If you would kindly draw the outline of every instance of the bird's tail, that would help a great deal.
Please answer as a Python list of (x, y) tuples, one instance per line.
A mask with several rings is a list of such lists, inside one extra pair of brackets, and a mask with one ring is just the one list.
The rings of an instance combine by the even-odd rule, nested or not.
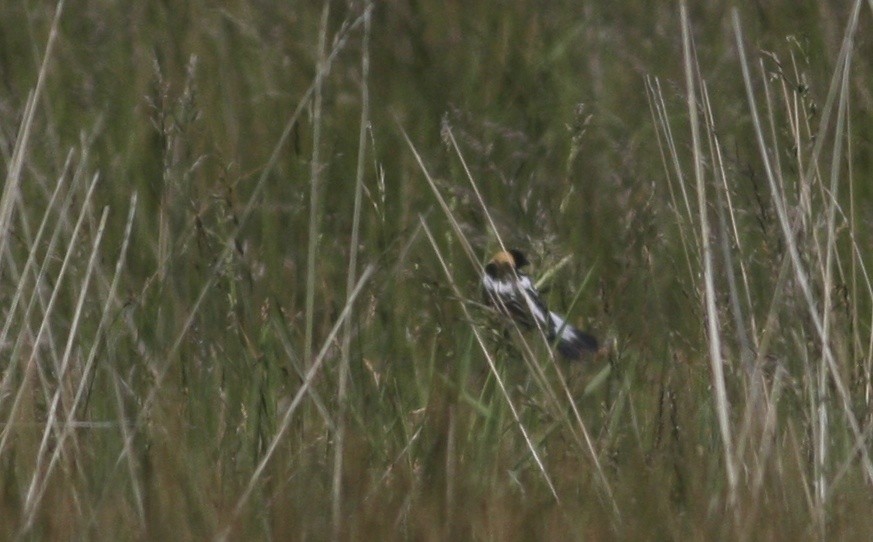
[(599, 347), (597, 338), (583, 332), (567, 322), (560, 316), (553, 312), (548, 313), (552, 324), (548, 338), (551, 342), (557, 337), (557, 348), (561, 355), (569, 360), (579, 360), (586, 354), (596, 353)]

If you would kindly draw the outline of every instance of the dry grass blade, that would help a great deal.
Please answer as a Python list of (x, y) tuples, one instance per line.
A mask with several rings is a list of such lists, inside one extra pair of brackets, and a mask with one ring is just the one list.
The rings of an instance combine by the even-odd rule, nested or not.
[(329, 351), (346, 320), (352, 313), (353, 303), (373, 273), (373, 266), (368, 266), (362, 273), (354, 289), (350, 294), (342, 311), (308, 370), (304, 381), (283, 414), (276, 433), (254, 471), (245, 489), (240, 496), (230, 516), (226, 522), (226, 527), (219, 539), (226, 540), (234, 523), (257, 485), (260, 481), (264, 471), (272, 458), (279, 444), (289, 428), (294, 414), (301, 403), (302, 399), (307, 393), (327, 356)]
[[(360, 234), (361, 211), (364, 181), (364, 166), (367, 149), (367, 128), (370, 122), (369, 113), (369, 76), (370, 62), (369, 49), (373, 4), (369, 3), (365, 9), (364, 17), (363, 38), (361, 49), (361, 114), (359, 130), (358, 149), (351, 235), (349, 243), (349, 261), (347, 273), (346, 296), (350, 295), (354, 288), (355, 278), (357, 274), (357, 262)], [(347, 320), (343, 334), (337, 393), (338, 410), (337, 415), (337, 428), (335, 436), (332, 500), (332, 536), (335, 541), (340, 537), (343, 517), (342, 508), (342, 471), (345, 440), (345, 414), (351, 352), (351, 341), (353, 332), (351, 320)]]
[[(671, 125), (668, 120), (668, 115), (661, 85), (659, 80), (651, 77), (647, 79), (647, 96), (651, 115), (656, 128), (655, 133), (661, 160), (667, 182), (667, 186), (672, 204), (670, 208), (676, 219), (677, 224), (694, 224), (694, 217), (687, 188), (686, 177), (679, 156)], [(694, 269), (699, 266), (699, 262), (692, 263), (692, 254), (689, 247), (696, 246), (701, 246), (697, 230), (692, 227), (680, 227), (678, 230), (688, 271), (688, 278), (695, 277)], [(682, 198), (682, 206), (677, 199), (674, 184), (678, 185)], [(693, 245), (687, 238), (688, 234), (693, 237)], [(667, 154), (670, 158), (668, 166)], [(685, 212), (683, 219), (682, 208)]]
[[(239, 218), (232, 233), (227, 239), (221, 255), (213, 266), (213, 270), (204, 282), (172, 344), (155, 370), (155, 384), (142, 403), (140, 411), (133, 426), (134, 430), (125, 438), (126, 442), (116, 461), (116, 466), (121, 463), (130, 449), (129, 439), (133, 438), (159, 394), (162, 383), (178, 351), (189, 332), (207, 295), (213, 287), (219, 275), (218, 271), (226, 260), (234, 250), (234, 244), (254, 211), (255, 205), (262, 193), (263, 189), (279, 158), (280, 153), (290, 137), (293, 130), (311, 98), (316, 82), (314, 82), (303, 94), (294, 111), (290, 116), (280, 137), (274, 147), (269, 160), (265, 165)], [(363, 19), (359, 18), (343, 29), (343, 33), (337, 37), (326, 63), (327, 68), (346, 44), (349, 32), (357, 28)]]
[(860, 451), (865, 474), (869, 482), (873, 484), (873, 466), (867, 450), (866, 441), (851, 407), (851, 398), (840, 373), (820, 316), (818, 305), (815, 301), (807, 274), (802, 263), (791, 225), (770, 164), (769, 155), (762, 131), (744, 47), (738, 14), (734, 9), (733, 16), (733, 25), (748, 101), (760, 154), (784, 239), (787, 246), (794, 274), (805, 300), (808, 313), (815, 327), (832, 380), (842, 404), (844, 415), (852, 431), (856, 448)]
[[(130, 239), (138, 198), (135, 192), (131, 197), (128, 215), (124, 232), (122, 244), (107, 297), (100, 315), (100, 319), (91, 348), (84, 364), (76, 391), (68, 410), (66, 419), (62, 425), (62, 431), (55, 444), (43, 478), (44, 482), (42, 488), (37, 492), (34, 507), (34, 512), (46, 489), (51, 474), (64, 449), (65, 441), (72, 433), (77, 424), (75, 417), (90, 382), (97, 356), (98, 348), (103, 334), (110, 317), (112, 305), (116, 303), (117, 288), (120, 281)], [(119, 420), (119, 427), (126, 427), (126, 419), (122, 416)], [(136, 476), (131, 479), (136, 483)]]
[(692, 50), (686, 4), (682, 2), (681, 7), (681, 15), (687, 96), (694, 155), (693, 159), (698, 198), (698, 207), (702, 258), (704, 265), (703, 272), (708, 344), (713, 387), (715, 391), (715, 406), (719, 424), (725, 461), (725, 468), (729, 487), (731, 504), (734, 504), (737, 479), (735, 452), (731, 434), (730, 417), (721, 353), (720, 329), (714, 283), (713, 258), (710, 242), (711, 237), (707, 209), (705, 182), (703, 172), (703, 159), (700, 139), (699, 128), (695, 62)]
[[(732, 22), (719, 3), (508, 2), (468, 5), (424, 0), (390, 10), (373, 1), (188, 3), (182, 12), (164, 1), (137, 8), (105, 1), (97, 11), (51, 2), (0, 2), (0, 160), (4, 167), (0, 209), (0, 540), (36, 539), (525, 540), (870, 538), (869, 489), (873, 484), (873, 255), (870, 124), (873, 107), (873, 41), (868, 40), (873, 0), (825, 3), (804, 11), (787, 0), (736, 4)], [(602, 340), (597, 354), (570, 361), (567, 330), (511, 318), (484, 292), (486, 258), (500, 249), (522, 249), (532, 264), (522, 271), (547, 309)]]
[[(107, 206), (103, 211), (97, 231), (95, 235), (85, 275), (80, 286), (79, 295), (63, 355), (61, 359), (61, 367), (58, 376), (59, 383), (49, 409), (41, 443), (37, 453), (35, 469), (27, 493), (24, 505), (25, 509), (25, 530), (29, 530), (32, 526), (39, 503), (48, 483), (51, 472), (48, 468), (43, 472), (43, 466), (47, 456), (50, 436), (53, 428), (58, 427), (58, 441), (67, 430), (63, 425), (59, 425), (58, 418), (63, 389), (63, 383), (68, 371), (73, 346), (77, 336), (83, 308), (89, 289), (91, 277), (96, 265), (100, 244), (102, 240), (109, 210)], [(69, 406), (70, 412), (73, 407)], [(55, 449), (60, 450), (60, 446)]]
[(304, 351), (303, 360), (304, 366), (308, 366), (311, 361), (314, 324), (316, 269), (316, 263), (318, 255), (318, 242), (320, 227), (320, 211), (322, 166), (320, 162), (320, 153), (322, 122), (322, 90), (325, 77), (329, 68), (326, 49), (327, 37), (327, 27), (329, 12), (329, 2), (325, 2), (323, 8), (320, 27), (318, 48), (319, 56), (313, 94), (313, 126), (312, 130), (313, 146), (310, 167), (310, 188), (308, 242), (307, 249), (305, 319)]
[[(560, 502), (559, 498), (553, 483), (531, 438), (520, 417), (518, 408), (512, 400), (504, 382), (497, 369), (493, 357), (486, 346), (484, 341), (477, 329), (472, 327), (477, 342), (486, 358), (491, 374), (494, 378), (508, 407), (509, 407), (514, 420), (527, 445), (528, 449), (544, 479), (555, 500)], [(460, 300), (464, 298), (457, 286), (432, 234), (423, 219), (421, 218), (422, 226), (430, 242), (436, 256), (443, 270), (445, 277), (455, 294), (456, 298)], [(468, 321), (472, 321), (472, 317), (464, 303), (460, 303), (461, 308)]]
[[(56, 211), (57, 199), (64, 184), (64, 180), (68, 171), (72, 153), (69, 153), (62, 173), (59, 177), (42, 218), (40, 225), (32, 241), (27, 259), (21, 271), (21, 277), (16, 286), (15, 292), (8, 306), (8, 312), (3, 327), (0, 331), (0, 345), (6, 345), (11, 328), (16, 320), (15, 316), (27, 284), (27, 279), (36, 263), (37, 254), (50, 219)], [(7, 395), (7, 391), (11, 386), (14, 370), (7, 370), (0, 385), (0, 405), (2, 405), (2, 398)], [(60, 222), (58, 222), (52, 235), (47, 253), (51, 254), (62, 230)], [(65, 201), (62, 205), (66, 207), (70, 204), (73, 192), (69, 192)], [(39, 286), (42, 275), (37, 274), (34, 279)], [(26, 311), (23, 321), (27, 321), (29, 312)]]
[[(589, 431), (583, 420), (566, 380), (554, 357), (549, 357), (566, 400), (566, 405), (562, 404), (539, 363), (531, 345), (516, 322), (512, 322), (512, 327), (523, 349), (523, 359), (538, 385), (546, 394), (551, 411), (564, 428), (568, 429), (579, 447), (588, 453), (596, 470), (604, 495), (616, 518), (620, 519), (621, 515), (602, 466)], [(456, 238), (462, 245), (472, 264), (480, 276), (484, 272), (482, 265), (473, 255), (474, 251), (455, 217), (424, 164), (420, 154), (404, 132), (407, 142), (415, 156), (418, 164), (441, 208), (452, 226)], [(479, 205), (502, 249), (506, 248), (481, 192), (458, 145), (452, 129), (448, 126), (444, 126), (443, 132), (451, 142), (456, 155), (460, 160), (469, 183), (475, 194)], [(544, 344), (550, 345), (543, 328), (538, 328), (538, 335)], [(540, 468), (544, 468), (539, 462), (539, 458), (531, 446), (531, 456), (537, 463)], [(575, 424), (568, 423), (567, 405), (573, 414)], [(491, 373), (500, 382), (496, 367)], [(462, 305), (468, 321), (472, 321), (466, 311), (466, 307)], [(456, 294), (461, 299), (459, 291), (453, 283)], [(477, 339), (482, 341), (474, 327)], [(506, 401), (510, 401), (509, 397), (505, 396)], [(422, 219), (422, 225), (427, 226)], [(438, 250), (435, 244), (433, 250)], [(527, 437), (522, 426), (523, 434)]]
[[(42, 371), (41, 361), (38, 357), (38, 347), (52, 320), (52, 312), (59, 295), (63, 290), (62, 283), (76, 249), (80, 231), (87, 213), (87, 205), (83, 205), (76, 223), (70, 235), (69, 244), (60, 268), (57, 272), (53, 290), (38, 330), (33, 340), (34, 347), (31, 351), (30, 355), (23, 360), (24, 365), (25, 381), (36, 371)], [(0, 436), (0, 455), (6, 447), (18, 410), (28, 391), (28, 386), (22, 385), (17, 392), (8, 416), (8, 423)], [(95, 174), (85, 197), (86, 203), (91, 200), (99, 177)], [(50, 397), (44, 381), (44, 391), (47, 395), (47, 401)], [(47, 261), (40, 273), (42, 274), (47, 265)], [(18, 339), (22, 338), (22, 333)], [(50, 258), (50, 254), (46, 259)]]
[(21, 181), (21, 175), (30, 139), (37, 103), (41, 97), (45, 82), (48, 64), (57, 36), (60, 19), (63, 10), (64, 0), (59, 0), (57, 4), (45, 50), (34, 90), (29, 94), (7, 173), (6, 180), (0, 200), (0, 255), (5, 253), (8, 233), (13, 207), (18, 196), (19, 185)]

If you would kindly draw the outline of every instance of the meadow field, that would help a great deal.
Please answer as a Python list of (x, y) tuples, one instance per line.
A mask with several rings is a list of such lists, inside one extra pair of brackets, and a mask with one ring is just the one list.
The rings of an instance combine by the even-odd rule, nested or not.
[[(0, 197), (0, 540), (872, 540), (873, 525), (873, 0), (775, 0), (767, 2), (418, 1), (34, 2), (0, 2), (0, 156), (6, 177)], [(521, 248), (549, 305), (602, 340), (604, 351), (579, 363), (556, 358), (543, 336), (517, 328), (483, 304), (479, 284), (483, 264), (502, 247)]]

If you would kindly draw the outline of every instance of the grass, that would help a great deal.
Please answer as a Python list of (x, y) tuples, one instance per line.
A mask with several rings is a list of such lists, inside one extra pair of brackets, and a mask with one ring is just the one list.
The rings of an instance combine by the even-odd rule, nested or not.
[[(4, 4), (0, 9), (0, 151), (7, 176), (0, 201), (0, 495), (0, 538), (177, 539), (870, 539), (873, 288), (870, 278), (871, 162), (871, 5), (772, 2), (764, 6), (514, 2), (457, 5), (427, 0), (415, 4), (315, 3), (304, 5), (191, 2), (185, 5)], [(610, 345), (608, 353), (576, 365), (555, 360), (544, 337), (516, 329), (479, 303), (481, 263), (501, 246), (523, 248), (549, 304)]]

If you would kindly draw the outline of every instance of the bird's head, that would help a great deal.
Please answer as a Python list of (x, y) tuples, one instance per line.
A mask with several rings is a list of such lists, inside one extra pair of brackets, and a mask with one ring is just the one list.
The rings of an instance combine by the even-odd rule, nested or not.
[(517, 272), (529, 263), (525, 256), (521, 251), (515, 249), (511, 249), (506, 251), (501, 251), (494, 255), (490, 261), (486, 264), (485, 269), (486, 274), (493, 278), (500, 278), (509, 276)]

